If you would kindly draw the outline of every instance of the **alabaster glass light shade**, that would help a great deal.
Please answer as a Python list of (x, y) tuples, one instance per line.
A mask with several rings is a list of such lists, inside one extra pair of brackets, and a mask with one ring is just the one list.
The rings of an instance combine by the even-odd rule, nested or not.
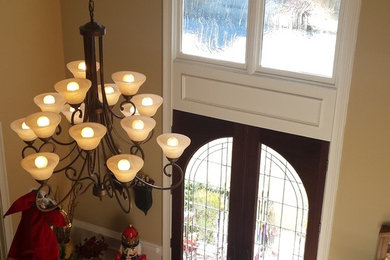
[(190, 145), (191, 141), (187, 136), (181, 134), (171, 133), (167, 133), (161, 135), (157, 137), (157, 143), (159, 144), (163, 151), (164, 155), (168, 158), (172, 159), (176, 159), (180, 157), (186, 148)]
[[(120, 182), (124, 182), (124, 183), (132, 181), (135, 177), (136, 175), (143, 166), (144, 162), (141, 158), (135, 155), (127, 154), (121, 154), (110, 157), (107, 161), (107, 166), (109, 169), (115, 176)], [(121, 163), (122, 165), (124, 164), (125, 165), (121, 167)]]
[[(49, 179), (53, 173), (54, 168), (58, 165), (59, 161), (59, 157), (58, 155), (54, 153), (49, 153), (44, 152), (40, 153), (37, 153), (26, 156), (21, 162), (21, 166), (36, 180), (41, 181)], [(46, 160), (42, 163), (37, 162), (37, 158), (37, 157), (41, 157), (38, 159), (42, 158)]]
[[(77, 78), (86, 78), (86, 68), (85, 61), (83, 60), (78, 60), (76, 61), (72, 61), (68, 63), (67, 64), (66, 66), (76, 79)], [(98, 71), (100, 67), (100, 65), (97, 61), (96, 63), (96, 70)]]
[[(121, 94), (115, 84), (104, 84), (107, 101), (109, 106), (113, 106), (117, 103), (119, 98)], [(103, 103), (103, 98), (101, 89), (101, 85), (98, 85), (98, 97), (100, 102)]]
[[(99, 144), (101, 140), (106, 133), (107, 132), (107, 128), (103, 125), (98, 123), (88, 122), (86, 123), (81, 123), (73, 126), (69, 128), (69, 133), (71, 137), (75, 140), (80, 148), (84, 150), (92, 150), (96, 148)], [(84, 134), (84, 129), (89, 129), (89, 130), (93, 129), (92, 130), (91, 136), (89, 132), (88, 131), (88, 135)]]
[(74, 105), (81, 104), (84, 100), (87, 93), (87, 92), (91, 86), (91, 81), (87, 79), (79, 78), (70, 78), (57, 82), (54, 87), (57, 92), (61, 94), (64, 99), (70, 104)]
[(25, 123), (25, 118), (21, 118), (12, 122), (10, 125), (11, 129), (17, 133), (20, 138), (24, 141), (32, 141), (36, 139), (37, 137), (37, 136)]
[(64, 99), (59, 93), (55, 93), (53, 92), (51, 93), (46, 93), (35, 96), (34, 99), (35, 104), (39, 106), (41, 110), (42, 111), (46, 111), (58, 113), (62, 110), (66, 101)]
[[(126, 117), (132, 116), (134, 111), (134, 108), (132, 104), (131, 103), (127, 103), (123, 105), (124, 110), (120, 110), (122, 114)], [(138, 109), (136, 109), (136, 111), (134, 115), (140, 115)]]
[(134, 115), (135, 116), (125, 117), (125, 118), (121, 120), (121, 125), (124, 130), (125, 130), (129, 137), (132, 141), (140, 142), (145, 140), (156, 124), (155, 120), (146, 116)]
[(124, 95), (126, 96), (130, 96), (135, 95), (140, 87), (146, 80), (146, 76), (143, 74), (137, 72), (129, 71), (119, 71), (121, 72), (116, 72), (112, 74), (112, 79), (118, 87), (119, 91)]
[(57, 113), (51, 112), (37, 112), (26, 117), (25, 122), (30, 129), (40, 138), (48, 138), (52, 136), (61, 120), (61, 116)]
[[(76, 110), (68, 104), (65, 104), (62, 111), (61, 111), (62, 113), (65, 117), (70, 124), (73, 112), (74, 111)], [(85, 112), (85, 105), (86, 104), (82, 103), (79, 108), (80, 108), (82, 112), (82, 116), (80, 119), (79, 114), (80, 116), (79, 112), (76, 113), (74, 117), (74, 124), (78, 124), (83, 122), (83, 120)]]
[(161, 105), (163, 102), (163, 98), (160, 96), (153, 94), (138, 94), (140, 95), (135, 95), (131, 100), (135, 105), (139, 111), (140, 115), (149, 116), (149, 117), (154, 116), (157, 110)]

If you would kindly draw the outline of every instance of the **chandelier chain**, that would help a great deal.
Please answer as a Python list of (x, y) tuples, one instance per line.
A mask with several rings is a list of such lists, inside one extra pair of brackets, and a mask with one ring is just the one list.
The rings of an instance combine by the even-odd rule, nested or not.
[(93, 0), (89, 0), (89, 7), (90, 19), (92, 23), (94, 20), (94, 2)]

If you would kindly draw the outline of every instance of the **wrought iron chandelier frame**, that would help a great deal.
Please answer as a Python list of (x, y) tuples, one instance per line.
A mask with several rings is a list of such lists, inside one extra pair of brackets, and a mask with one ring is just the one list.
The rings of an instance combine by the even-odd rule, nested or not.
[[(79, 28), (83, 38), (86, 69), (86, 76), (92, 83), (84, 101), (85, 105), (85, 112), (80, 108), (80, 104), (69, 104), (74, 110), (71, 115), (71, 125), (75, 125), (76, 116), (86, 122), (97, 122), (107, 127), (107, 131), (97, 148), (89, 151), (80, 149), (76, 141), (64, 142), (57, 139), (63, 132), (59, 124), (54, 135), (47, 138), (39, 138), (41, 142), (25, 141), (25, 146), (21, 152), (24, 159), (28, 154), (46, 151), (54, 153), (58, 146), (69, 147), (69, 151), (59, 160), (65, 165), (53, 171), (53, 174), (64, 173), (67, 179), (72, 181), (71, 186), (65, 195), (53, 205), (45, 206), (38, 202), (38, 196), (42, 190), (49, 197), (53, 192), (48, 180), (38, 181), (40, 185), (37, 190), (36, 201), (36, 207), (42, 211), (50, 211), (60, 206), (73, 192), (75, 196), (83, 194), (92, 187), (92, 194), (102, 199), (105, 195), (111, 198), (115, 197), (120, 207), (124, 212), (129, 213), (131, 209), (131, 189), (137, 181), (150, 188), (161, 190), (173, 190), (182, 184), (184, 176), (182, 168), (176, 163), (178, 158), (167, 158), (169, 162), (163, 166), (162, 173), (169, 178), (174, 174), (179, 174), (178, 181), (169, 186), (161, 186), (149, 183), (142, 178), (136, 175), (132, 181), (125, 183), (119, 181), (107, 167), (106, 162), (110, 156), (122, 153), (113, 135), (124, 140), (116, 131), (114, 127), (114, 121), (126, 117), (116, 113), (108, 103), (105, 91), (104, 80), (103, 45), (103, 37), (106, 31), (104, 26), (94, 21), (94, 0), (89, 0), (89, 9), (90, 21)], [(132, 140), (128, 141), (130, 154), (139, 156), (144, 160), (146, 156), (141, 146), (151, 140), (153, 134), (153, 130), (143, 142), (137, 142)], [(124, 100), (119, 104), (119, 108), (122, 112), (126, 103), (134, 108), (132, 115), (136, 113), (136, 106), (131, 100), (133, 95), (122, 95)], [(98, 98), (98, 87), (101, 87), (102, 103)], [(97, 55), (100, 67), (97, 72)], [(96, 51), (96, 38), (98, 47)], [(80, 162), (82, 167), (78, 168)]]

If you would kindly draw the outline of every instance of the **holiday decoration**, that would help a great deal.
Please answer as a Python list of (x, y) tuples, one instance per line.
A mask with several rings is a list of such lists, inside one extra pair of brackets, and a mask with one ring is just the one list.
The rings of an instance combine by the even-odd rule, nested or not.
[(142, 173), (138, 173), (137, 176), (143, 180), (145, 182), (138, 181), (138, 180), (134, 183), (137, 184), (133, 187), (135, 198), (135, 203), (138, 208), (143, 211), (145, 215), (146, 215), (148, 211), (151, 207), (153, 203), (152, 192), (152, 188), (143, 183), (146, 182), (153, 185), (154, 184), (154, 180), (150, 178), (146, 175)]
[(130, 225), (123, 231), (122, 235), (121, 244), (119, 252), (117, 252), (115, 259), (116, 260), (131, 260), (135, 259), (140, 260), (147, 260), (146, 255), (142, 254), (141, 253), (141, 246), (139, 240), (138, 232), (136, 228), (135, 228), (131, 225)]
[[(38, 210), (35, 203), (36, 195), (36, 191), (32, 191), (16, 200), (11, 206), (4, 216), (16, 213), (21, 211), (22, 215), (21, 219), (9, 251), (8, 258), (12, 258), (20, 260), (59, 260), (59, 249), (56, 237), (50, 227), (51, 226), (58, 226), (63, 227), (67, 225), (65, 216), (57, 209), (51, 211), (45, 212)], [(54, 203), (43, 194), (39, 194), (37, 202), (42, 208), (49, 207)]]
[(104, 241), (104, 237), (101, 237), (101, 239), (98, 239), (94, 236), (92, 237), (84, 240), (84, 242), (77, 245), (76, 244), (76, 249), (77, 259), (83, 260), (86, 259), (101, 259), (100, 257), (102, 256), (104, 251), (108, 248), (108, 244)]

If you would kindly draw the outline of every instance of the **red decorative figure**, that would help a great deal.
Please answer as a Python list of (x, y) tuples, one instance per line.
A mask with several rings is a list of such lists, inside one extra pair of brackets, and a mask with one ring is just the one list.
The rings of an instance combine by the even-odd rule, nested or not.
[(59, 210), (55, 210), (47, 212), (43, 212), (37, 209), (35, 203), (36, 191), (32, 191), (16, 200), (4, 216), (22, 211), (21, 219), (9, 251), (8, 258), (14, 258), (20, 260), (59, 260), (59, 249), (56, 237), (50, 227), (50, 225), (62, 227), (67, 225), (66, 220)]
[(134, 259), (141, 260), (147, 260), (146, 255), (142, 254), (141, 253), (141, 246), (139, 242), (139, 238), (137, 229), (136, 229), (131, 225), (130, 225), (123, 231), (122, 236), (122, 241), (119, 252), (117, 252), (115, 260), (130, 260)]

